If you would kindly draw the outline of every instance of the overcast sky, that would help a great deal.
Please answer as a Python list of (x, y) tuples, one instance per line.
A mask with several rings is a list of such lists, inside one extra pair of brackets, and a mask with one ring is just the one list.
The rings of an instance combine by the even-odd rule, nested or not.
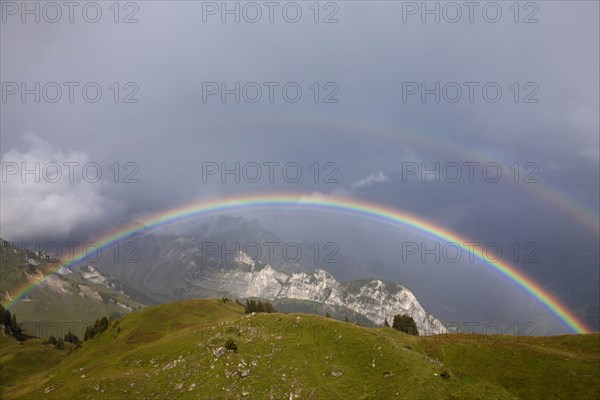
[[(2, 2), (1, 47), (1, 139), (2, 177), (0, 237), (14, 241), (89, 240), (121, 223), (194, 200), (245, 193), (287, 191), (358, 198), (397, 207), (482, 242), (495, 241), (508, 248), (515, 242), (536, 242), (542, 262), (518, 265), (576, 308), (591, 301), (597, 311), (597, 292), (572, 297), (573, 288), (598, 278), (599, 84), (598, 2), (588, 1), (532, 2), (515, 10), (513, 2), (481, 3), (471, 11), (431, 2), (427, 6), (440, 8), (439, 24), (433, 14), (421, 14), (421, 2), (322, 2), (317, 14), (313, 2), (280, 3), (271, 11), (261, 3), (238, 3), (240, 23), (221, 9), (221, 3), (145, 1), (131, 3), (116, 15), (111, 2), (99, 2), (101, 16), (94, 7), (75, 7), (71, 24), (66, 6), (60, 14), (40, 3), (40, 23), (20, 8), (22, 3)], [(346, 244), (348, 257), (364, 246), (361, 256), (386, 266), (370, 272), (412, 284), (424, 293), (443, 287), (439, 272), (418, 272), (418, 279), (394, 266), (393, 238), (421, 238), (418, 232), (396, 232), (369, 222), (329, 216), (261, 214), (262, 224), (293, 240), (334, 240)], [(232, 168), (237, 161), (253, 178), (252, 162), (262, 166), (263, 177), (256, 182), (203, 174), (203, 166)], [(464, 272), (452, 275), (478, 297), (496, 276)], [(275, 167), (274, 182), (268, 182), (266, 162), (298, 163), (303, 177), (296, 183), (285, 181), (280, 167)], [(424, 162), (427, 168), (448, 166), (438, 182), (420, 174)], [(480, 166), (486, 163), (502, 166), (502, 178), (493, 184), (494, 168), (484, 177)], [(33, 169), (37, 161), (42, 169), (38, 183), (33, 174), (23, 175), (23, 165)], [(239, 81), (239, 104), (231, 92), (222, 100), (222, 89), (233, 89)], [(465, 163), (480, 163), (470, 183)], [(573, 270), (582, 271), (578, 282), (564, 283)], [(462, 178), (453, 184), (455, 165), (462, 166)], [(509, 284), (497, 296), (513, 297)], [(62, 166), (62, 176), (57, 179), (52, 162)], [(315, 162), (320, 172), (317, 183), (313, 178)], [(94, 179), (98, 167), (103, 177)], [(416, 166), (416, 175), (406, 175)]]

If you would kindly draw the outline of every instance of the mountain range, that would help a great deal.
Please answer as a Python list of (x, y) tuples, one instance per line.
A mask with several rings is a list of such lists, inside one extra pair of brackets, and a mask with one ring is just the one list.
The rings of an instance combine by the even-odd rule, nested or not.
[[(311, 268), (310, 254), (292, 262), (274, 252), (267, 258), (253, 257), (242, 251), (234, 251), (227, 257), (220, 257), (222, 253), (212, 251), (208, 255), (206, 243), (217, 244), (231, 250), (249, 243), (285, 243), (274, 234), (263, 229), (257, 221), (231, 217), (218, 217), (193, 228), (192, 233), (175, 233), (149, 229), (128, 240), (129, 245), (134, 244), (136, 251), (133, 257), (117, 259), (108, 253), (93, 263), (82, 263), (49, 275), (36, 289), (23, 294), (10, 307), (27, 326), (52, 321), (78, 327), (74, 331), (79, 332), (96, 318), (107, 315), (118, 316), (145, 306), (187, 299), (209, 297), (259, 298), (271, 300), (280, 309), (288, 312), (301, 311), (332, 315), (339, 319), (345, 318), (365, 325), (376, 326), (392, 320), (395, 314), (406, 314), (413, 317), (421, 334), (435, 334), (447, 332), (444, 324), (426, 312), (412, 292), (403, 285), (374, 278), (341, 282), (321, 267)], [(3, 255), (1, 292), (6, 303), (18, 295), (16, 290), (37, 281), (50, 272), (56, 261), (44, 254), (21, 248), (2, 240)]]

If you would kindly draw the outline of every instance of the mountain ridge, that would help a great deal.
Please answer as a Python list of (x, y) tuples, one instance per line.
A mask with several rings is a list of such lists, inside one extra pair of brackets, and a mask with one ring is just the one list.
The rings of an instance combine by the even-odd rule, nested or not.
[[(225, 296), (243, 298), (253, 297), (279, 301), (294, 300), (286, 304), (287, 311), (294, 311), (295, 301), (309, 301), (321, 305), (315, 309), (330, 310), (354, 316), (361, 315), (371, 325), (383, 325), (385, 320), (391, 321), (396, 314), (407, 314), (415, 320), (418, 330), (423, 334), (437, 334), (447, 332), (443, 323), (426, 312), (411, 291), (403, 285), (372, 278), (339, 283), (332, 274), (318, 267), (312, 270), (290, 263), (282, 265), (275, 263), (265, 263), (241, 251), (235, 252), (232, 260), (224, 260), (206, 255), (198, 241), (198, 236), (215, 243), (226, 238), (253, 241), (278, 239), (276, 235), (263, 229), (257, 220), (246, 220), (242, 218), (221, 217), (200, 225), (206, 229), (192, 235), (181, 235), (149, 229), (130, 239), (137, 251), (135, 263), (104, 257), (93, 264), (78, 265), (49, 276), (42, 285), (54, 290), (59, 295), (77, 294), (88, 302), (111, 303), (120, 308), (111, 308), (110, 312), (129, 312), (142, 306), (194, 298)], [(23, 321), (35, 319), (35, 311), (22, 306), (29, 298), (22, 298), (17, 307)], [(96, 310), (93, 317), (101, 317)], [(119, 295), (127, 300), (118, 301)]]
[[(197, 285), (216, 292), (222, 291), (238, 297), (257, 297), (271, 300), (284, 299), (308, 300), (331, 306), (343, 306), (366, 317), (377, 325), (383, 325), (385, 318), (390, 322), (395, 314), (408, 314), (414, 319), (421, 334), (434, 334), (445, 333), (446, 329), (442, 322), (427, 314), (411, 291), (402, 285), (372, 278), (358, 281), (339, 282), (325, 270), (317, 269), (312, 273), (298, 272), (289, 274), (276, 270), (270, 265), (263, 266), (257, 273), (254, 269), (255, 265), (252, 265), (250, 270), (230, 269), (222, 266), (214, 269), (203, 270), (197, 280)], [(213, 286), (207, 288), (206, 282), (213, 282)]]

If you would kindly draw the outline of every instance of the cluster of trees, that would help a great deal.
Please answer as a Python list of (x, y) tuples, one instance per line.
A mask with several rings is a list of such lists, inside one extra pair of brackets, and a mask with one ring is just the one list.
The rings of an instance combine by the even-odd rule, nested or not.
[(56, 349), (63, 350), (65, 349), (65, 342), (68, 342), (74, 344), (79, 347), (81, 345), (81, 341), (78, 336), (70, 332), (69, 332), (62, 338), (57, 338), (51, 335), (45, 343), (53, 345)]
[(78, 336), (70, 332), (66, 333), (64, 339), (65, 342), (69, 342), (77, 345), (78, 344), (81, 342)]
[(84, 340), (86, 341), (91, 339), (103, 332), (106, 331), (109, 325), (109, 320), (105, 317), (96, 320), (94, 324), (87, 327), (84, 336)]
[[(396, 314), (393, 319), (392, 328), (408, 334), (417, 336), (419, 335), (418, 331), (417, 326), (414, 320), (411, 316), (405, 314), (401, 315), (402, 314)], [(383, 323), (386, 327), (390, 326), (386, 318)]]
[(54, 336), (50, 336), (46, 342), (43, 343), (45, 344), (49, 344), (53, 345), (56, 349), (63, 350), (65, 349), (64, 341), (62, 338), (58, 338), (58, 339)]
[(0, 324), (4, 326), (4, 330), (6, 334), (10, 335), (16, 339), (21, 341), (26, 339), (26, 337), (22, 331), (22, 329), (17, 320), (16, 314), (11, 314), (11, 312), (0, 305)]
[(238, 304), (243, 305), (246, 314), (254, 312), (261, 313), (259, 312), (269, 313), (273, 313), (277, 312), (277, 311), (270, 302), (250, 299), (250, 300), (246, 299), (245, 305), (236, 300)]

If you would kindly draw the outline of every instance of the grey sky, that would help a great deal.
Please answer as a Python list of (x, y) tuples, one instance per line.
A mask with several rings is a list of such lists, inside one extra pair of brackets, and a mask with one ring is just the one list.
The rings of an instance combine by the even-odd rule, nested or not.
[[(277, 8), (273, 24), (264, 19), (256, 23), (220, 23), (220, 15), (208, 15), (203, 23), (203, 2), (137, 2), (136, 24), (114, 23), (110, 2), (100, 2), (103, 13), (99, 23), (87, 23), (76, 10), (74, 24), (63, 19), (56, 23), (22, 23), (4, 3), (0, 34), (1, 78), (6, 102), (1, 103), (1, 152), (3, 169), (7, 162), (94, 162), (100, 164), (104, 177), (94, 184), (77, 177), (74, 182), (22, 182), (20, 174), (8, 176), (2, 187), (0, 236), (11, 241), (86, 240), (135, 216), (167, 209), (197, 199), (244, 193), (287, 191), (350, 196), (390, 205), (433, 220), (464, 235), (486, 241), (539, 243), (544, 262), (526, 270), (578, 307), (582, 301), (561, 292), (560, 281), (575, 262), (591, 275), (598, 269), (597, 237), (565, 210), (522, 186), (536, 183), (514, 183), (510, 166), (518, 161), (522, 180), (528, 171), (522, 168), (527, 161), (535, 164), (539, 183), (572, 199), (571, 208), (581, 206), (598, 215), (599, 147), (598, 126), (598, 3), (590, 1), (533, 2), (537, 8), (520, 9), (517, 24), (511, 2), (498, 2), (503, 16), (496, 24), (485, 21), (478, 7), (470, 24), (465, 13), (459, 22), (421, 23), (419, 14), (403, 17), (403, 2), (339, 2), (319, 12), (319, 23), (314, 23), (311, 2), (299, 2), (303, 14), (299, 23), (287, 23)], [(503, 165), (503, 179), (495, 185), (478, 178), (472, 183), (403, 182), (403, 163), (465, 163), (483, 159)], [(273, 182), (222, 182), (213, 175), (203, 183), (201, 163), (270, 162), (299, 162), (305, 178), (292, 184), (279, 177)], [(259, 83), (264, 95), (258, 103), (222, 101), (215, 94), (203, 102), (203, 82)], [(262, 214), (263, 225), (302, 241), (316, 234), (318, 221), (302, 216), (284, 219)], [(58, 82), (64, 95), (56, 104), (8, 94), (10, 84)], [(419, 93), (402, 100), (407, 81), (429, 86), (456, 82), (463, 92), (456, 104), (429, 94), (422, 103)], [(369, 243), (363, 255), (389, 266), (375, 272), (393, 278), (393, 255)], [(337, 183), (313, 182), (310, 165), (335, 163)], [(297, 82), (303, 90), (302, 99), (295, 104), (283, 100), (281, 89), (286, 82)], [(80, 96), (86, 82), (98, 82), (103, 98), (91, 104)], [(484, 100), (481, 89), (488, 82), (502, 88), (502, 96), (496, 104)], [(330, 228), (329, 236), (354, 248), (358, 239), (340, 229)], [(432, 272), (412, 281), (417, 288), (440, 287)], [(273, 103), (268, 102), (265, 82), (278, 82)], [(64, 82), (77, 82), (74, 101), (70, 104)], [(489, 278), (466, 274), (474, 287)], [(474, 101), (469, 103), (466, 82), (474, 82)], [(134, 168), (128, 162), (135, 163), (134, 183), (121, 182)], [(124, 103), (125, 96), (136, 91), (137, 103)], [(376, 243), (385, 243), (388, 232), (382, 227)], [(119, 102), (113, 102), (114, 82), (119, 82)], [(321, 23), (333, 11), (339, 23)], [(119, 163), (119, 183), (114, 182), (113, 164)], [(313, 102), (314, 82), (318, 82), (319, 102)], [(136, 9), (120, 9), (119, 21)], [(322, 102), (334, 90), (337, 103)], [(454, 97), (456, 85), (449, 85), (446, 98)], [(522, 23), (530, 13), (539, 23)]]

